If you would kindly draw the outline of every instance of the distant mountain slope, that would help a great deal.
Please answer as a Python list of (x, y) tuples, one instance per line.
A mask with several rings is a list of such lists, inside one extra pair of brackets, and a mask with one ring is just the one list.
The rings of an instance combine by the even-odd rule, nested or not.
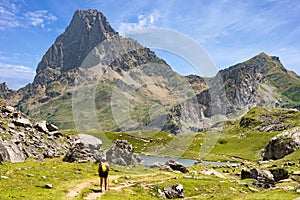
[[(16, 91), (11, 90), (4, 84), (0, 84), (0, 98), (4, 99), (25, 113), (37, 119), (42, 119), (53, 123), (63, 129), (70, 129), (75, 127), (74, 122), (80, 121), (80, 129), (99, 128), (93, 124), (95, 120), (103, 130), (117, 130), (156, 129), (168, 131), (175, 133), (182, 133), (186, 131), (184, 127), (196, 131), (200, 130), (213, 123), (208, 117), (218, 114), (237, 116), (242, 114), (254, 106), (279, 107), (295, 107), (300, 105), (299, 89), (300, 85), (300, 80), (299, 76), (285, 69), (277, 57), (271, 57), (262, 53), (249, 60), (220, 71), (215, 77), (205, 79), (196, 75), (182, 76), (173, 71), (165, 61), (157, 57), (154, 52), (131, 39), (121, 37), (110, 25), (104, 15), (96, 10), (77, 10), (65, 32), (59, 36), (45, 54), (38, 65), (34, 82)], [(82, 92), (80, 101), (74, 97), (80, 91)], [(80, 108), (77, 113), (73, 111)]]
[[(225, 114), (234, 114), (246, 111), (255, 106), (274, 107), (287, 107), (292, 108), (300, 105), (300, 95), (299, 91), (300, 83), (300, 79), (298, 75), (284, 68), (278, 57), (273, 56), (269, 56), (264, 53), (260, 53), (260, 54), (246, 61), (219, 71), (217, 76), (221, 77), (223, 81), (223, 85), (226, 92), (226, 96), (219, 97), (222, 99), (220, 105), (214, 105), (214, 103), (210, 104), (209, 101), (205, 101), (205, 99), (209, 99), (210, 91), (203, 92), (197, 95), (199, 103), (203, 103), (207, 107), (206, 111), (206, 115), (212, 115), (211, 106), (218, 107), (217, 111), (222, 112)], [(214, 92), (215, 93), (210, 95), (220, 95), (220, 88), (214, 88), (214, 83), (215, 81), (213, 77), (210, 82)]]

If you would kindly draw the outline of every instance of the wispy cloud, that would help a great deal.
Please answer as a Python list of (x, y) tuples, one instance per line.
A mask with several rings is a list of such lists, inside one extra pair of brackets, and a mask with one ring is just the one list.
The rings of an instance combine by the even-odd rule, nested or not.
[(0, 78), (1, 82), (6, 82), (10, 88), (15, 89), (17, 89), (27, 84), (32, 81), (35, 75), (35, 71), (31, 68), (26, 66), (20, 65), (15, 65), (3, 63), (0, 63), (0, 69), (1, 73), (0, 74)]
[(31, 25), (36, 26), (41, 26), (43, 28), (45, 27), (45, 23), (47, 23), (48, 24), (57, 20), (57, 17), (50, 13), (46, 10), (37, 10), (39, 11), (34, 11), (26, 12), (24, 15), (27, 20), (28, 20)]
[(160, 17), (160, 12), (159, 14), (158, 10), (154, 10), (149, 14), (143, 14), (138, 16), (137, 18), (137, 22), (128, 22), (130, 23), (121, 22), (118, 28), (118, 31), (121, 33), (119, 34), (123, 34), (127, 32), (139, 30), (147, 27), (151, 27), (155, 26), (156, 23)]
[(22, 4), (18, 4), (18, 7), (16, 4), (6, 0), (4, 0), (0, 2), (0, 31), (3, 30), (19, 27), (33, 26), (37, 27), (38, 26), (45, 28), (45, 24), (49, 24), (57, 20), (57, 17), (53, 15), (53, 14), (46, 10), (41, 10), (22, 12)]
[(10, 64), (0, 63), (0, 68), (1, 72), (2, 72), (0, 76), (3, 77), (15, 77), (15, 75), (21, 75), (19, 74), (26, 75), (35, 75), (35, 71), (32, 68), (21, 65), (14, 65)]
[(0, 30), (2, 30), (8, 28), (12, 28), (20, 26), (20, 24), (19, 20), (16, 20), (17, 16), (17, 13), (20, 11), (14, 3), (10, 3), (9, 1), (4, 0), (0, 2)]

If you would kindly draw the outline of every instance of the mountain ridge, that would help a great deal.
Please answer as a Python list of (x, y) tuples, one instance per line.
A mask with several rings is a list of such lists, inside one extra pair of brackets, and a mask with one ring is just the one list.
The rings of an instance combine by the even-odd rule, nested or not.
[[(72, 104), (73, 90), (79, 75), (86, 74), (84, 78), (91, 81), (98, 80), (95, 101), (98, 120), (104, 128), (109, 124), (107, 130), (117, 130), (119, 125), (114, 122), (111, 104), (112, 95), (116, 85), (121, 86), (124, 97), (132, 99), (128, 111), (131, 117), (137, 121), (136, 127), (123, 126), (128, 129), (135, 129), (139, 127), (147, 127), (155, 117), (149, 115), (149, 110), (158, 103), (166, 108), (163, 113), (154, 115), (159, 119), (162, 117), (167, 120), (163, 129), (178, 133), (185, 121), (195, 121), (207, 117), (211, 117), (216, 114), (233, 115), (246, 111), (255, 106), (280, 107), (296, 107), (300, 105), (300, 98), (298, 92), (300, 79), (298, 75), (284, 68), (278, 57), (268, 55), (263, 52), (248, 60), (225, 69), (220, 70), (216, 76), (208, 79), (195, 75), (182, 76), (173, 71), (169, 65), (162, 59), (157, 57), (154, 52), (131, 39), (121, 37), (111, 26), (103, 14), (96, 10), (77, 10), (65, 32), (59, 36), (47, 51), (38, 65), (34, 81), (16, 91), (10, 89), (4, 84), (0, 84), (0, 98), (4, 99), (25, 113), (38, 119), (45, 119), (63, 128), (74, 128), (74, 121), (72, 111)], [(183, 109), (183, 105), (188, 106), (194, 106), (202, 111), (191, 112), (191, 109)], [(101, 65), (96, 74), (92, 71), (88, 72), (94, 66)], [(100, 79), (95, 75), (101, 71), (102, 75)], [(216, 102), (211, 102), (214, 97), (218, 97)], [(192, 98), (197, 98), (197, 103), (190, 103), (196, 100)], [(198, 127), (192, 127), (196, 132)], [(287, 84), (282, 84), (284, 79)], [(183, 99), (178, 99), (180, 95)]]

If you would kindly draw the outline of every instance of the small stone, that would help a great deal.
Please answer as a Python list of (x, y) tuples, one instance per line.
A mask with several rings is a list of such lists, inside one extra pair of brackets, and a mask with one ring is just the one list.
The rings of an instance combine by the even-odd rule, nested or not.
[(0, 178), (3, 179), (8, 179), (10, 177), (5, 176), (1, 176)]
[(300, 189), (298, 189), (297, 188), (296, 193), (300, 193)]
[(128, 180), (130, 177), (131, 176), (125, 175), (124, 178)]
[(258, 192), (258, 190), (252, 187), (248, 187), (250, 191), (254, 192)]
[(238, 184), (243, 186), (248, 187), (249, 186), (248, 183), (244, 182), (242, 182), (238, 181)]
[(300, 176), (300, 171), (295, 171), (291, 173), (293, 174), (292, 175)]
[(194, 188), (195, 191), (199, 191), (199, 189), (198, 188)]
[(294, 190), (295, 188), (291, 186), (287, 186), (282, 188), (284, 189), (282, 190), (287, 191)]
[(151, 194), (149, 195), (156, 196), (155, 193), (151, 192), (148, 192)]
[(53, 185), (48, 183), (48, 184), (45, 185), (45, 188), (50, 189), (54, 188), (53, 187)]
[(44, 179), (48, 178), (46, 176), (42, 176), (43, 180)]
[(34, 174), (27, 174), (28, 177), (34, 177)]
[(271, 161), (265, 160), (263, 161), (258, 161), (258, 164), (261, 165), (269, 163)]
[(289, 178), (287, 179), (285, 179), (279, 180), (279, 183), (288, 182), (292, 182), (293, 180)]
[(120, 182), (117, 180), (113, 180), (113, 183), (118, 184)]

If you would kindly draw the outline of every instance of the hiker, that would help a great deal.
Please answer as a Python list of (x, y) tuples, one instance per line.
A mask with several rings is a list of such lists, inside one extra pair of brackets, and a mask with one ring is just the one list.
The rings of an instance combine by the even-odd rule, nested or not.
[(106, 191), (107, 189), (107, 182), (109, 170), (109, 165), (105, 163), (100, 162), (99, 164), (98, 171), (100, 179), (100, 192), (102, 192), (103, 178), (104, 180), (104, 186)]

